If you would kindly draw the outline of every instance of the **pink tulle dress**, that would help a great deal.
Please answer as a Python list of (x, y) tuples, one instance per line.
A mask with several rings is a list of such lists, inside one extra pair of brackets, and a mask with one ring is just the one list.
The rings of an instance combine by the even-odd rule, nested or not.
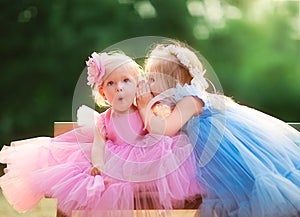
[[(0, 153), (0, 161), (7, 164), (7, 173), (0, 178), (0, 185), (7, 200), (16, 210), (23, 212), (32, 209), (43, 196), (57, 198), (59, 210), (68, 216), (72, 216), (72, 211), (80, 209), (79, 216), (133, 216), (134, 210), (138, 210), (159, 212), (176, 208), (183, 208), (186, 202), (196, 200), (203, 190), (195, 178), (195, 159), (193, 153), (193, 147), (184, 133), (172, 137), (149, 134), (143, 130), (143, 124), (138, 111), (128, 114), (119, 114), (109, 109), (100, 115), (94, 112), (96, 119), (96, 127), (104, 126), (107, 140), (105, 146), (105, 162), (101, 175), (91, 176), (90, 171), (92, 166), (91, 159), (91, 151), (93, 140), (94, 126), (88, 121), (82, 121), (81, 126), (54, 138), (42, 137), (15, 142), (9, 147), (4, 147)], [(92, 113), (88, 107), (82, 107), (83, 113)]]

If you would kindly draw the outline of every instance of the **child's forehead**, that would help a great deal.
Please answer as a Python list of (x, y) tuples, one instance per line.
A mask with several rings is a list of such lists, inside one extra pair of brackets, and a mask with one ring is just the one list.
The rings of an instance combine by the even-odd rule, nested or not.
[(114, 70), (107, 74), (106, 78), (104, 79), (106, 80), (114, 78), (114, 79), (128, 77), (128, 78), (135, 77), (138, 75), (138, 72), (136, 68), (132, 67), (121, 66), (114, 69)]
[(163, 80), (169, 78), (167, 77), (171, 77), (170, 76), (162, 72), (154, 71), (149, 72), (147, 74), (148, 78), (153, 78)]
[(156, 76), (160, 73), (156, 71), (149, 71), (148, 70), (147, 75), (151, 77)]

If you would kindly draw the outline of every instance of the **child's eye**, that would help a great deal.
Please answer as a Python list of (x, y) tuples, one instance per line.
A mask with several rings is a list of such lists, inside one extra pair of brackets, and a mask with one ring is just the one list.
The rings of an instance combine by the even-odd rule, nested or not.
[(149, 78), (149, 82), (155, 82), (155, 79), (151, 77)]
[(123, 80), (125, 81), (124, 82), (126, 83), (130, 81), (131, 80), (127, 78)]
[(108, 81), (110, 82), (107, 82), (108, 87), (109, 86), (113, 85), (113, 81)]

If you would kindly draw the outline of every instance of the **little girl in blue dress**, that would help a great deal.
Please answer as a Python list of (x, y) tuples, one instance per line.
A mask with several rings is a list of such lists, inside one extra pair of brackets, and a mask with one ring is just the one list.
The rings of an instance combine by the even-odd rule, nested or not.
[[(172, 42), (165, 44), (158, 44), (151, 52), (145, 65), (145, 69), (148, 76), (148, 83), (144, 82), (139, 84), (138, 96), (138, 106), (146, 127), (149, 132), (168, 135), (172, 135), (181, 129), (188, 134), (189, 138), (194, 146), (197, 162), (197, 174), (200, 183), (204, 184), (207, 189), (207, 194), (203, 195), (203, 202), (199, 208), (199, 216), (216, 216), (220, 217), (237, 216), (244, 217), (248, 216), (255, 217), (283, 217), (300, 216), (300, 133), (282, 121), (251, 108), (238, 104), (224, 95), (207, 92), (208, 84), (204, 76), (205, 71), (201, 62), (193, 50), (181, 42)], [(160, 101), (169, 102), (174, 108), (171, 114), (165, 119), (156, 117), (151, 110), (152, 106)]]

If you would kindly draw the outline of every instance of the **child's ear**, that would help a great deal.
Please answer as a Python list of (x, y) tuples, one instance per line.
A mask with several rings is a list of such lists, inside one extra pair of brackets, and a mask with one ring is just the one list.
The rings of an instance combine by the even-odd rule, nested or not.
[(102, 85), (101, 87), (99, 87), (98, 91), (105, 101), (107, 99), (104, 93)]

